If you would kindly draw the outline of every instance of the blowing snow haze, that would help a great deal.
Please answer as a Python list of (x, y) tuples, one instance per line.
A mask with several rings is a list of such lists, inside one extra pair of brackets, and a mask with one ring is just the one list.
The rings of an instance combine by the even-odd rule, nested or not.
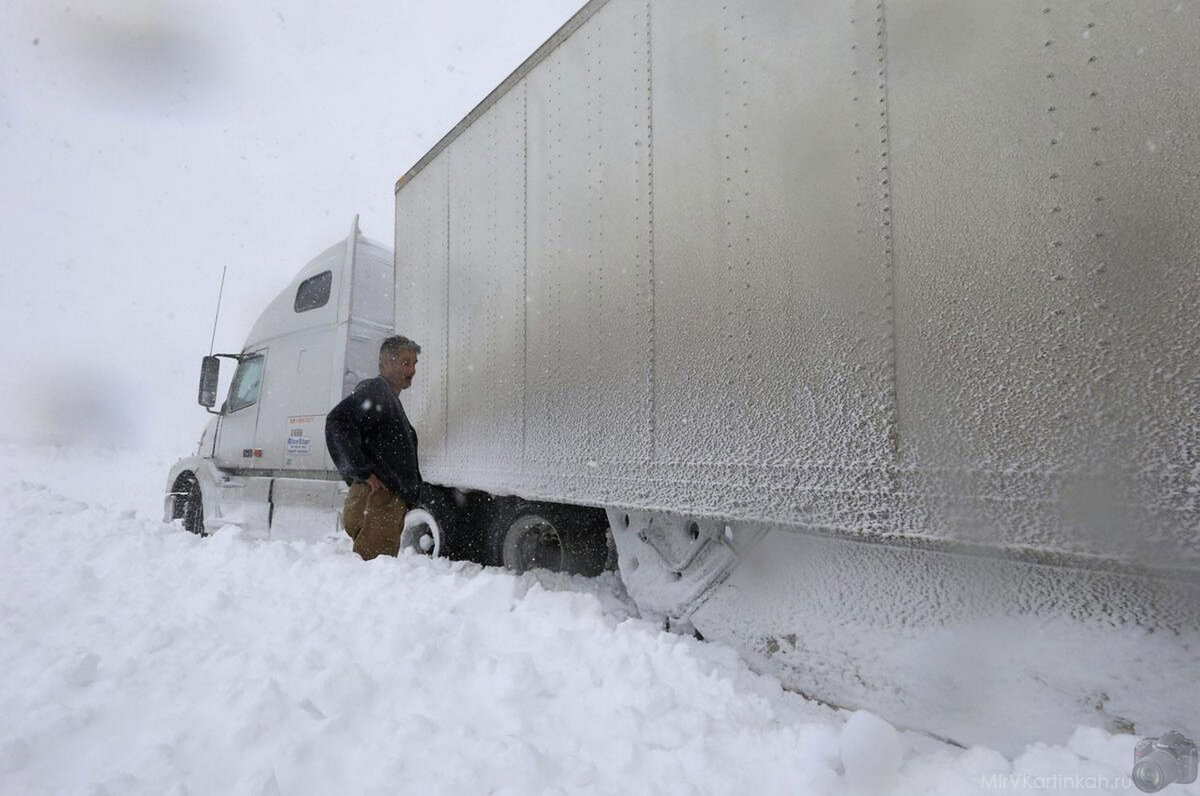
[(0, 399), (18, 421), (7, 434), (63, 441), (82, 440), (183, 450), (195, 443), (205, 418), (194, 402), (199, 359), (208, 349), (222, 266), (229, 268), (215, 348), (237, 352), (258, 312), (309, 258), (346, 234), (356, 213), (364, 233), (383, 242), (392, 238), (394, 181), (579, 7), (578, 0), (536, 0), (519, 3), (445, 2), (368, 2), (342, 8), (322, 3), (160, 3), (126, 0), (117, 3), (10, 3), (0, 57), (0, 240), (7, 259), (0, 308), (4, 326)]
[[(0, 792), (1124, 793), (1138, 738), (1197, 737), (1194, 653), (1200, 647), (1200, 5), (640, 1), (593, 2), (417, 168), (408, 168), (574, 12), (579, 2), (305, 7), (145, 2), (14, 7), (0, 48), (0, 238), (8, 260), (0, 398), (15, 421), (0, 435)], [(386, 475), (386, 461), (335, 469), (322, 429), (339, 397), (379, 367), (378, 337), (396, 327), (427, 343), (402, 403), (380, 382), (362, 436), (406, 441), (404, 482), (387, 529), (402, 555), (360, 560), (339, 516), (353, 518), (357, 482)], [(222, 318), (210, 348), (227, 355), (247, 344), (223, 412), (194, 444), (207, 415), (193, 403), (221, 279)], [(1195, 744), (1165, 743), (1141, 764), (1194, 780)]]

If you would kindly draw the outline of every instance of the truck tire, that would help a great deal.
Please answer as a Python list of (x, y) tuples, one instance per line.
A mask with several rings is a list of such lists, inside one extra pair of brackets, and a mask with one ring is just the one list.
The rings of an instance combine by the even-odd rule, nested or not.
[(419, 505), (407, 512), (404, 522), (404, 528), (401, 535), (400, 546), (401, 550), (411, 550), (417, 554), (438, 557), (445, 554), (442, 542), (444, 533), (441, 518), (425, 505)]
[(184, 472), (177, 478), (172, 491), (174, 495), (173, 518), (182, 520), (182, 524), (185, 530), (203, 537), (208, 535), (204, 521), (204, 512), (201, 488), (198, 479), (191, 472)]
[(465, 501), (457, 498), (460, 494), (448, 489), (426, 486), (418, 503), (410, 509), (406, 515), (400, 545), (402, 550), (409, 549), (421, 555), (455, 559), (470, 558), (471, 545), (468, 536), (468, 513)]
[(490, 559), (493, 564), (503, 566), (518, 573), (538, 568), (578, 575), (597, 576), (604, 570), (608, 556), (608, 523), (604, 511), (547, 504), (519, 502), (495, 516), (489, 530)]

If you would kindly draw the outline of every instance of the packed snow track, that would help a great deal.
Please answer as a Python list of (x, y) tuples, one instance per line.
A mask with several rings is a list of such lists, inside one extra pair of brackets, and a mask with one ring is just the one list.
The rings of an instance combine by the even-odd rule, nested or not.
[[(1006, 793), (1074, 791), (1072, 781), (1094, 793), (1126, 792), (1135, 737), (1082, 727), (1053, 746), (1035, 745), (1012, 760), (982, 747), (963, 750), (893, 728), (867, 712), (838, 712), (782, 690), (777, 680), (751, 673), (731, 649), (670, 633), (636, 616), (614, 574), (592, 580), (507, 572), (412, 555), (363, 563), (343, 539), (309, 542), (253, 542), (231, 528), (205, 539), (159, 521), (158, 476), (167, 457), (0, 442), (0, 499), (7, 525), (0, 541), (0, 714), (0, 791), (5, 794), (782, 793), (969, 793), (1002, 788)], [(1200, 793), (1194, 784), (1173, 793)]]

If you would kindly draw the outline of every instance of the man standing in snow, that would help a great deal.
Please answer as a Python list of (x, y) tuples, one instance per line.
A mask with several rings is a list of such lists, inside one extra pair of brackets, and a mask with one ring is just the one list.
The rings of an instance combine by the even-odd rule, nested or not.
[(327, 414), (326, 427), (327, 446), (336, 467), (350, 487), (344, 506), (343, 524), (353, 543), (353, 549), (366, 561), (381, 555), (397, 556), (405, 516), (409, 508), (418, 501), (422, 484), (417, 455), (417, 436), (399, 400), (399, 393), (411, 385), (421, 347), (406, 337), (397, 335), (384, 340), (380, 349), (379, 376), (362, 382)]

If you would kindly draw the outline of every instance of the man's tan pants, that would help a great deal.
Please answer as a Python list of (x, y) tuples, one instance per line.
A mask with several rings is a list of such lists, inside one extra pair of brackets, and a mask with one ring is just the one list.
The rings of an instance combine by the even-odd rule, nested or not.
[(384, 487), (372, 492), (366, 483), (355, 483), (349, 490), (344, 505), (343, 524), (347, 533), (353, 541), (353, 550), (365, 560), (370, 560), (380, 555), (397, 556), (402, 532), (407, 509), (407, 504)]

